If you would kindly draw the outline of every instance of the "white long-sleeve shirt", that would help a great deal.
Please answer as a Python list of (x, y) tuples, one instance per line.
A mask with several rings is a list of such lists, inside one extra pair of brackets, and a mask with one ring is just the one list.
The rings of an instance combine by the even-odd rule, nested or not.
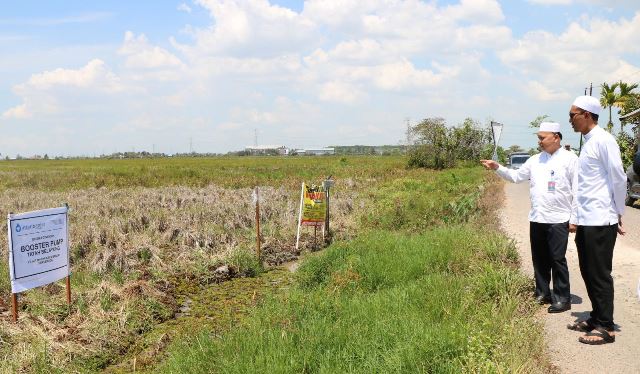
[(584, 135), (585, 139), (578, 162), (577, 181), (577, 186), (570, 223), (585, 226), (603, 226), (617, 224), (620, 216), (624, 213), (626, 190), (626, 176), (622, 163), (619, 147), (613, 136), (597, 125), (588, 134)]
[(528, 180), (530, 181), (530, 191), (531, 209), (529, 213), (529, 221), (540, 223), (561, 223), (569, 221), (571, 215), (573, 195), (573, 187), (578, 158), (574, 153), (559, 148), (555, 153), (551, 154), (544, 152), (532, 156), (517, 170), (508, 169), (501, 165), (496, 171), (499, 176), (508, 181), (518, 183)]

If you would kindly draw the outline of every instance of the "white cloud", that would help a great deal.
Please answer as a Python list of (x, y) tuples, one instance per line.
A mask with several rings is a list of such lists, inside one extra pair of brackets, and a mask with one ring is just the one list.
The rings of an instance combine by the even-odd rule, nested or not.
[(490, 49), (501, 49), (508, 46), (512, 41), (512, 35), (511, 31), (507, 26), (502, 26), (472, 25), (467, 27), (461, 27), (455, 30), (452, 45), (459, 50)]
[(224, 57), (216, 57), (204, 58), (197, 61), (193, 62), (192, 67), (196, 75), (202, 78), (214, 75), (233, 74), (241, 74), (249, 77), (253, 76), (262, 77), (268, 79), (273, 78), (281, 74), (293, 74), (301, 68), (300, 58), (295, 55), (284, 55), (273, 58), (246, 58)]
[(319, 93), (319, 98), (324, 101), (334, 102), (344, 104), (353, 104), (364, 99), (367, 95), (352, 84), (336, 81), (324, 83), (322, 86)]
[[(86, 123), (95, 123), (115, 142), (147, 142), (162, 143), (156, 136), (164, 136), (167, 144), (178, 142), (188, 149), (189, 136), (220, 150), (233, 150), (253, 141), (253, 128), (259, 128), (264, 142), (283, 143), (292, 146), (308, 143), (306, 125), (327, 128), (326, 133), (313, 137), (314, 146), (332, 142), (372, 144), (400, 140), (405, 117), (445, 116), (449, 123), (457, 123), (468, 116), (482, 120), (493, 116), (506, 123), (527, 123), (540, 112), (550, 113), (557, 101), (565, 101), (590, 82), (614, 81), (637, 73), (640, 49), (640, 16), (617, 20), (580, 14), (559, 33), (534, 29), (515, 39), (498, 0), (463, 0), (447, 6), (437, 1), (411, 0), (306, 0), (300, 13), (264, 0), (202, 0), (176, 3), (181, 19), (204, 9), (211, 17), (209, 25), (183, 27), (170, 42), (170, 47), (155, 41), (151, 29), (141, 33), (126, 32), (118, 48), (84, 51), (82, 61), (91, 61), (81, 68), (40, 69), (12, 89), (22, 102), (0, 111), (7, 124), (18, 120), (39, 125), (54, 117), (80, 131)], [(76, 65), (77, 56), (52, 67)], [(524, 100), (532, 100), (531, 110), (516, 105)]]
[[(631, 20), (621, 19), (616, 22), (595, 18), (585, 18), (580, 22), (573, 22), (568, 25), (565, 31), (557, 35), (546, 31), (530, 31), (510, 47), (497, 53), (503, 63), (518, 73), (538, 82), (544, 87), (554, 87), (558, 90), (582, 87), (589, 82), (596, 84), (606, 81), (625, 79), (625, 73), (640, 69), (639, 65), (627, 59), (631, 56), (640, 52), (640, 11)], [(542, 97), (550, 97), (544, 89), (536, 87)]]
[(567, 5), (572, 4), (573, 0), (529, 0), (527, 1), (534, 4), (547, 5)]
[(117, 53), (126, 56), (125, 67), (133, 69), (154, 69), (172, 67), (179, 67), (183, 65), (180, 59), (166, 50), (159, 47), (150, 45), (145, 35), (142, 34), (137, 37), (130, 31), (126, 31), (123, 44)]
[[(315, 0), (307, 0), (304, 4), (303, 15), (316, 22), (325, 24), (334, 27), (344, 27), (345, 24), (353, 24), (359, 22), (362, 15), (380, 8), (380, 3), (373, 0), (347, 0), (337, 1)], [(390, 2), (391, 6), (396, 2)]]
[(530, 81), (528, 84), (528, 90), (531, 94), (536, 100), (545, 101), (564, 101), (568, 100), (573, 96), (568, 93), (561, 91), (553, 90), (536, 81)]
[(444, 76), (436, 74), (430, 70), (423, 70), (417, 69), (410, 61), (404, 60), (396, 63), (382, 65), (369, 70), (370, 77), (375, 83), (377, 87), (387, 90), (401, 90), (408, 87), (432, 87), (442, 82)]
[(499, 3), (495, 0), (463, 0), (457, 5), (449, 6), (445, 11), (445, 15), (455, 20), (463, 20), (482, 24), (486, 23), (493, 24), (503, 21), (505, 18)]
[(23, 99), (23, 103), (4, 112), (3, 117), (7, 118), (24, 119), (33, 117), (39, 114), (53, 114), (61, 112), (61, 101), (66, 100), (71, 108), (75, 99), (84, 96), (88, 96), (87, 93), (112, 95), (111, 94), (121, 93), (127, 89), (118, 76), (109, 69), (102, 60), (95, 59), (90, 61), (83, 67), (79, 69), (64, 69), (60, 68), (32, 75), (26, 83), (15, 85), (13, 91)]
[(32, 75), (26, 84), (17, 86), (15, 91), (22, 92), (29, 89), (46, 90), (56, 86), (72, 86), (82, 88), (86, 88), (92, 86), (98, 89), (111, 92), (120, 91), (123, 87), (118, 77), (106, 67), (104, 61), (97, 59), (89, 61), (84, 67), (76, 70), (59, 68), (54, 70)]
[(196, 41), (193, 45), (174, 43), (175, 46), (194, 58), (203, 56), (220, 55), (243, 57), (273, 57), (283, 53), (294, 51), (307, 43), (314, 27), (313, 23), (290, 9), (270, 4), (268, 0), (199, 0), (195, 2), (208, 10), (214, 23), (208, 28), (192, 29), (192, 35)]
[(187, 4), (183, 3), (182, 3), (178, 5), (177, 10), (186, 12), (187, 13), (191, 13), (192, 11), (192, 10)]
[[(364, 61), (369, 61), (382, 59), (386, 59), (390, 51), (384, 47), (380, 41), (373, 39), (363, 39), (361, 40), (353, 40), (340, 42), (336, 46), (329, 54), (331, 58), (341, 60)], [(323, 58), (322, 52), (318, 49), (318, 57)]]
[(548, 5), (567, 5), (578, 4), (597, 5), (609, 7), (617, 7), (624, 6), (634, 8), (637, 6), (637, 0), (528, 0), (528, 2), (533, 4)]
[(11, 108), (7, 110), (2, 114), (3, 118), (7, 118), (24, 119), (32, 117), (31, 113), (28, 112), (26, 104), (22, 104), (15, 107)]
[(222, 123), (217, 126), (216, 129), (223, 131), (228, 130), (236, 130), (242, 128), (243, 126), (242, 124), (233, 122), (224, 122), (226, 123)]

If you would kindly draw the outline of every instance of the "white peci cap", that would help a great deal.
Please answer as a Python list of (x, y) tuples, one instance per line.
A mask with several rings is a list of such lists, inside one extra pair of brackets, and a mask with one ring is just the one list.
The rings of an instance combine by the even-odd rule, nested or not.
[(556, 133), (560, 132), (560, 124), (555, 122), (543, 122), (540, 124), (539, 131), (542, 132), (551, 132)]
[(599, 100), (594, 97), (590, 96), (578, 96), (574, 101), (572, 105), (587, 111), (594, 114), (598, 115), (602, 109)]

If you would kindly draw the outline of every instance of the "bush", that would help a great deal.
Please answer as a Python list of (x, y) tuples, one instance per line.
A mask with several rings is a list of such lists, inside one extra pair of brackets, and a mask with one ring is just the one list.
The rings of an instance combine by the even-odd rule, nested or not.
[(635, 154), (634, 145), (634, 138), (629, 134), (624, 132), (620, 132), (617, 136), (617, 142), (620, 148), (621, 156), (623, 165), (625, 170), (630, 165), (634, 162), (634, 152)]
[(408, 137), (413, 140), (409, 152), (408, 166), (434, 169), (439, 170), (455, 167), (458, 160), (478, 161), (490, 141), (489, 131), (481, 129), (476, 121), (468, 118), (458, 127), (447, 128), (445, 120), (441, 118), (428, 118), (408, 129)]

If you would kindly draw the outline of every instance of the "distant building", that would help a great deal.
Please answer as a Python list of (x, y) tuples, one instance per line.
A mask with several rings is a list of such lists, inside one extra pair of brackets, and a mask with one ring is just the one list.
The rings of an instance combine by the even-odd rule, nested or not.
[(252, 155), (289, 155), (289, 149), (282, 145), (260, 145), (258, 146), (246, 146), (245, 149), (246, 152)]
[(402, 154), (406, 153), (406, 145), (382, 145), (378, 146), (358, 145), (352, 145), (350, 146), (332, 146), (335, 150), (335, 154), (340, 155), (395, 155)]
[(317, 148), (313, 149), (301, 149), (294, 151), (299, 155), (334, 155), (335, 153), (335, 149), (333, 148)]

